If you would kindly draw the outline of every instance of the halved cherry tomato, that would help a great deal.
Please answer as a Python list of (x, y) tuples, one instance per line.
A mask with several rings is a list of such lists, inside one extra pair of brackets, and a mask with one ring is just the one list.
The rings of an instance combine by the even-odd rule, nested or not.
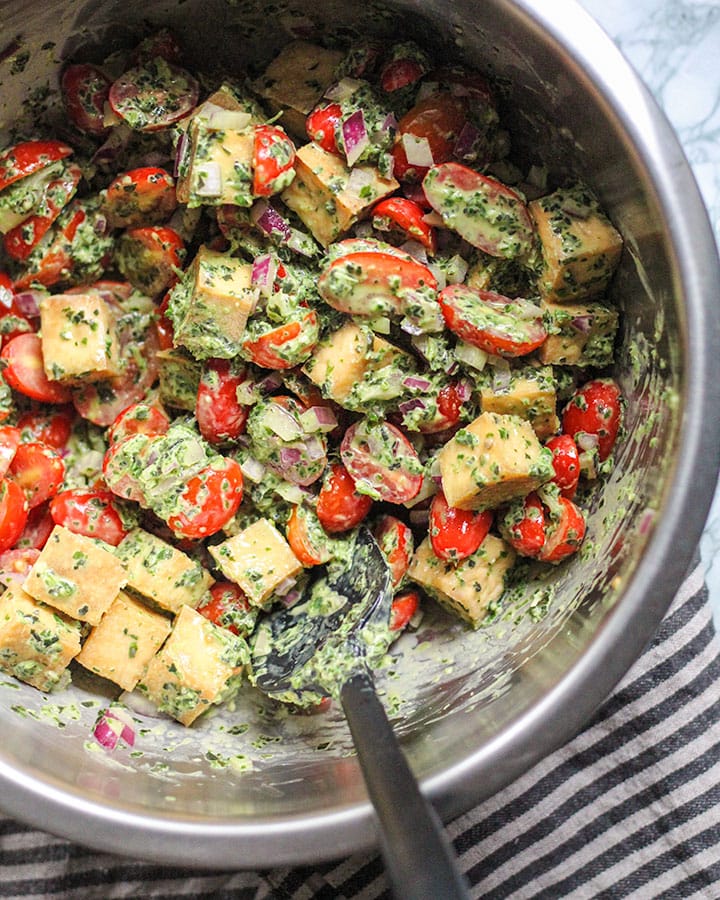
[(545, 534), (546, 520), (544, 507), (537, 494), (533, 492), (524, 498), (515, 500), (504, 510), (500, 523), (500, 530), (507, 541), (520, 555), (528, 557), (537, 557), (545, 544)]
[(542, 321), (542, 310), (534, 304), (521, 298), (512, 299), (491, 291), (476, 291), (462, 284), (453, 284), (440, 291), (438, 299), (447, 327), (465, 341), (491, 354), (512, 358), (525, 355), (536, 349), (545, 341), (547, 334)]
[(71, 395), (68, 387), (59, 382), (48, 379), (45, 373), (41, 338), (35, 332), (15, 336), (0, 352), (0, 357), (5, 363), (4, 378), (11, 387), (30, 398), (46, 403), (64, 404), (70, 401)]
[(286, 537), (289, 545), (298, 560), (306, 567), (310, 567), (327, 563), (331, 557), (329, 546), (312, 540), (312, 531), (309, 520), (316, 515), (313, 511), (302, 505), (295, 505), (291, 511), (286, 528)]
[(383, 68), (380, 75), (380, 84), (383, 91), (394, 92), (415, 83), (420, 80), (427, 70), (419, 60), (410, 58), (399, 58), (389, 61)]
[(391, 607), (389, 631), (399, 631), (404, 629), (419, 609), (420, 603), (420, 596), (417, 590), (408, 589), (397, 594), (393, 599)]
[(305, 126), (308, 137), (327, 152), (339, 155), (339, 151), (335, 135), (337, 129), (342, 123), (342, 107), (335, 102), (314, 108), (306, 119)]
[(366, 420), (361, 420), (348, 427), (341, 444), (341, 459), (359, 491), (375, 499), (393, 503), (404, 503), (416, 496), (420, 490), (423, 480), (423, 467), (413, 446), (400, 430), (388, 422), (370, 423)]
[(0, 552), (4, 552), (15, 545), (23, 531), (28, 515), (28, 507), (25, 495), (20, 486), (10, 479), (1, 479), (0, 484)]
[(31, 140), (18, 143), (0, 155), (0, 190), (4, 189), (18, 180), (44, 168), (56, 161), (72, 155), (72, 148), (62, 142), (54, 140)]
[(253, 612), (248, 600), (241, 588), (235, 583), (227, 581), (221, 581), (212, 585), (209, 591), (210, 597), (196, 608), (199, 613), (215, 624), (237, 634), (248, 630), (238, 627), (237, 623), (246, 620), (250, 623)]
[(0, 272), (0, 349), (6, 345), (12, 338), (20, 334), (36, 331), (39, 316), (30, 316), (25, 308), (21, 307), (13, 288), (13, 283), (7, 274)]
[(116, 547), (128, 533), (114, 504), (115, 495), (107, 490), (65, 490), (57, 494), (50, 502), (50, 513), (55, 524), (60, 525), (75, 533), (98, 539)]
[(40, 551), (45, 545), (56, 525), (50, 513), (48, 500), (46, 502), (29, 509), (26, 522), (22, 532), (17, 542), (17, 547), (30, 548)]
[[(413, 428), (408, 425), (409, 430), (415, 430), (428, 435), (439, 434), (455, 427), (459, 424), (463, 407), (471, 397), (471, 387), (463, 380), (452, 380), (442, 387), (435, 398), (436, 406), (435, 412), (430, 408), (424, 418), (418, 417)], [(409, 414), (412, 419), (414, 411), (410, 410)]]
[(7, 584), (11, 581), (23, 582), (40, 555), (41, 550), (29, 547), (6, 550), (0, 554), (0, 582)]
[(562, 495), (570, 500), (574, 497), (578, 485), (580, 473), (580, 462), (578, 448), (573, 438), (568, 434), (554, 436), (544, 445), (553, 452), (553, 466), (555, 473), (552, 481), (559, 486)]
[(253, 363), (264, 368), (277, 369), (289, 369), (305, 361), (316, 345), (319, 337), (319, 322), (315, 310), (308, 310), (301, 314), (301, 318), (277, 326), (267, 323), (268, 331), (257, 338), (244, 340), (242, 344), (243, 354)]
[(19, 445), (8, 470), (8, 478), (20, 486), (24, 492), (30, 509), (35, 507), (55, 496), (59, 490), (65, 477), (65, 464), (57, 452), (48, 446), (39, 442), (27, 442)]
[(355, 482), (343, 464), (337, 463), (327, 469), (317, 500), (316, 512), (321, 524), (325, 531), (331, 534), (345, 532), (357, 526), (368, 515), (373, 503), (370, 497), (356, 491)]
[(146, 499), (138, 484), (137, 480), (128, 470), (129, 459), (146, 458), (145, 454), (150, 452), (149, 448), (154, 440), (154, 436), (136, 434), (127, 436), (110, 445), (104, 455), (102, 471), (104, 479), (108, 487), (116, 496), (136, 502), (142, 506), (146, 506)]
[(108, 99), (111, 83), (110, 79), (97, 67), (89, 64), (71, 64), (64, 69), (61, 78), (61, 88), (63, 101), (68, 117), (78, 130), (96, 136), (103, 136), (109, 128), (105, 123), (105, 104)]
[(558, 499), (560, 510), (559, 520), (551, 527), (546, 527), (545, 543), (537, 557), (543, 561), (555, 564), (560, 562), (577, 551), (585, 536), (586, 524), (582, 511), (570, 500), (560, 495)]
[(107, 436), (108, 443), (111, 445), (133, 434), (159, 435), (167, 432), (170, 425), (170, 420), (163, 410), (158, 406), (143, 402), (139, 402), (129, 406), (119, 414), (110, 427)]
[(143, 132), (150, 132), (167, 128), (189, 114), (197, 104), (199, 93), (199, 84), (187, 71), (157, 56), (128, 70), (111, 85), (108, 98), (112, 111), (132, 129)]
[(411, 165), (408, 161), (402, 138), (403, 133), (427, 141), (434, 164), (442, 163), (452, 159), (453, 151), (457, 138), (466, 121), (466, 106), (462, 99), (458, 98), (447, 92), (439, 92), (423, 99), (401, 118), (398, 124), (398, 133), (392, 152), (394, 163), (393, 171), (394, 177), (400, 180), (421, 180), (429, 170), (428, 166)]
[(414, 539), (411, 529), (402, 521), (391, 515), (384, 515), (377, 524), (373, 532), (376, 541), (387, 561), (391, 571), (393, 586), (397, 587), (405, 575), (409, 567), (414, 548)]
[(591, 380), (576, 390), (562, 413), (562, 431), (577, 440), (579, 435), (583, 433), (596, 436), (600, 460), (604, 461), (610, 454), (617, 438), (621, 419), (621, 393), (617, 384), (612, 379), (605, 378)]
[(295, 146), (282, 128), (272, 125), (256, 125), (254, 132), (253, 165), (253, 193), (257, 198), (270, 196), (284, 189), (292, 180), (295, 163)]
[(199, 385), (195, 413), (201, 435), (212, 445), (235, 440), (244, 432), (249, 410), (247, 406), (240, 404), (237, 399), (237, 389), (247, 378), (245, 367), (239, 368), (226, 359), (212, 359), (205, 362)]
[(460, 509), (449, 506), (443, 492), (439, 491), (434, 497), (430, 509), (429, 526), (428, 533), (435, 556), (442, 559), (458, 561), (467, 558), (477, 551), (487, 535), (493, 522), (494, 514), (491, 509), (480, 512)]
[(170, 296), (170, 291), (164, 297), (157, 311), (156, 329), (159, 345), (159, 349), (164, 350), (172, 349), (174, 346), (174, 327), (171, 319), (167, 316), (167, 312)]
[(0, 426), (0, 477), (4, 477), (21, 442), (21, 432), (19, 427), (7, 426)]
[(375, 229), (381, 231), (389, 231), (396, 227), (402, 232), (407, 240), (415, 240), (427, 249), (430, 254), (434, 254), (436, 250), (436, 236), (435, 229), (424, 220), (424, 211), (416, 202), (403, 197), (392, 197), (380, 201), (372, 210), (372, 222)]
[(131, 170), (118, 175), (107, 188), (102, 208), (111, 228), (125, 228), (161, 224), (169, 218), (177, 206), (177, 200), (174, 179), (166, 170), (158, 167), (149, 166)]
[(177, 232), (166, 226), (149, 226), (128, 229), (119, 239), (116, 255), (116, 262), (121, 273), (136, 288), (148, 296), (154, 297), (173, 286), (178, 278), (185, 252), (184, 242)]
[(71, 406), (65, 409), (49, 410), (40, 409), (30, 410), (22, 414), (18, 419), (17, 426), (21, 433), (23, 440), (31, 440), (43, 443), (57, 450), (64, 449), (69, 439), (72, 431), (74, 416), (74, 411)]
[(180, 510), (168, 518), (167, 523), (173, 532), (187, 538), (200, 539), (216, 533), (227, 524), (237, 511), (243, 496), (243, 480), (242, 471), (238, 463), (228, 457), (210, 464), (199, 473), (189, 480), (179, 500)]

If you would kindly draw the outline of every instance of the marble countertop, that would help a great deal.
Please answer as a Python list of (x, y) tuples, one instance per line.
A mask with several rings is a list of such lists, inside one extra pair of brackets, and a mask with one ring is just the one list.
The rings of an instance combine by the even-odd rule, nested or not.
[[(608, 33), (651, 90), (676, 130), (703, 196), (720, 247), (720, 1), (712, 0), (610, 0), (580, 0), (581, 4)], [(720, 483), (716, 488), (713, 504), (703, 533), (700, 548), (716, 624), (720, 629)]]

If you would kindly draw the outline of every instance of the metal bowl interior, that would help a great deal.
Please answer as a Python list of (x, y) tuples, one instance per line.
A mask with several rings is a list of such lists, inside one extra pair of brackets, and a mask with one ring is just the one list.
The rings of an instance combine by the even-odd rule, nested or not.
[[(220, 66), (230, 74), (269, 58), (300, 24), (348, 37), (370, 31), (416, 37), (444, 58), (458, 59), (489, 73), (503, 86), (503, 118), (512, 131), (515, 156), (583, 177), (593, 186), (627, 243), (612, 295), (624, 312), (616, 375), (627, 398), (626, 433), (614, 473), (592, 500), (587, 553), (518, 591), (490, 624), (473, 633), (432, 609), (419, 633), (400, 639), (393, 667), (379, 674), (379, 685), (411, 765), (444, 817), (454, 816), (507, 784), (577, 730), (636, 658), (658, 623), (691, 560), (707, 513), (718, 468), (720, 388), (720, 315), (715, 293), (720, 277), (715, 246), (699, 194), (675, 137), (651, 98), (608, 39), (575, 4), (524, 0), (399, 1), (392, 6), (296, 1), (268, 5), (252, 0), (187, 0), (181, 3), (98, 0), (0, 0), (5, 37), (16, 35), (28, 62), (17, 74), (17, 52), (0, 63), (0, 128), (9, 132), (29, 96), (53, 117), (59, 65), (66, 59), (101, 59), (109, 48), (132, 44), (151, 25), (175, 28), (187, 49), (189, 67)], [(248, 688), (233, 707), (188, 729), (156, 719), (143, 719), (135, 755), (92, 752), (91, 727), (108, 697), (79, 673), (70, 689), (50, 697), (0, 678), (0, 779), (3, 809), (24, 820), (95, 847), (179, 865), (257, 867), (315, 861), (354, 851), (374, 843), (373, 817), (341, 715), (290, 717), (270, 708)]]

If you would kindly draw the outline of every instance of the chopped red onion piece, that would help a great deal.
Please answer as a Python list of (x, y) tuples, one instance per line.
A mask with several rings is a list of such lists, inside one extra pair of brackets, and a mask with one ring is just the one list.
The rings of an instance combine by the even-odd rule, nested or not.
[(593, 315), (584, 315), (575, 317), (571, 321), (571, 326), (580, 333), (585, 334), (589, 334), (591, 330), (593, 321)]
[(265, 473), (265, 466), (257, 459), (249, 456), (242, 460), (240, 464), (243, 475), (251, 481), (255, 483), (260, 483)]
[(448, 284), (458, 284), (463, 282), (467, 274), (468, 268), (468, 262), (456, 253), (448, 262), (446, 266), (446, 276)]
[(255, 384), (256, 388), (259, 393), (264, 395), (269, 394), (278, 389), (282, 384), (282, 375), (278, 372), (271, 372)]
[(251, 272), (251, 283), (258, 288), (263, 295), (267, 297), (273, 292), (275, 277), (277, 273), (277, 264), (274, 258), (271, 254), (266, 254), (254, 259)]
[(410, 133), (403, 133), (401, 141), (406, 154), (408, 165), (429, 168), (434, 165), (431, 147), (427, 138), (414, 135)]
[(338, 82), (330, 86), (325, 92), (323, 96), (328, 99), (336, 101), (341, 101), (350, 97), (361, 87), (362, 82), (356, 79), (345, 77)]
[(291, 228), (289, 224), (281, 214), (265, 200), (259, 200), (253, 206), (250, 213), (251, 219), (255, 225), (268, 235), (272, 236), (274, 235), (279, 236), (283, 242), (288, 241), (291, 235)]
[(417, 241), (411, 240), (407, 240), (399, 248), (415, 259), (424, 264), (427, 264), (428, 260), (426, 251), (423, 245)]
[(347, 189), (354, 193), (359, 194), (363, 188), (371, 184), (374, 180), (374, 170), (368, 167), (357, 167), (352, 170), (348, 180)]
[(50, 295), (47, 292), (35, 290), (27, 290), (15, 295), (15, 303), (16, 307), (21, 314), (29, 318), (35, 318), (40, 316), (39, 304), (40, 300)]
[[(289, 442), (297, 440), (303, 436), (303, 430), (291, 411), (276, 403), (271, 403), (265, 413), (264, 424), (283, 441)], [(293, 464), (299, 460), (299, 450), (293, 448), (291, 453), (288, 448), (283, 448), (288, 450), (287, 456), (283, 456), (281, 451), (281, 462), (283, 466)]]
[(213, 198), (222, 196), (222, 174), (219, 164), (214, 162), (207, 162), (196, 168), (198, 183), (195, 191), (198, 196)]
[(127, 715), (118, 710), (107, 709), (100, 715), (93, 732), (95, 738), (101, 746), (108, 750), (114, 750), (119, 740), (123, 741), (131, 748), (135, 743), (135, 731)]
[(333, 412), (330, 408), (323, 406), (311, 406), (299, 416), (300, 422), (307, 433), (322, 432), (328, 432), (333, 430), (338, 424), (337, 420)]
[(295, 465), (300, 462), (302, 455), (299, 449), (295, 447), (283, 447), (280, 451), (280, 463), (282, 468), (290, 467)]
[(412, 398), (414, 399), (404, 401), (398, 405), (398, 410), (403, 416), (417, 409), (424, 410), (428, 409), (426, 403), (422, 400), (418, 398)]
[(509, 387), (511, 379), (511, 371), (509, 364), (505, 366), (498, 365), (496, 364), (494, 368), (493, 381), (492, 386), (494, 391), (500, 392), (505, 390)]
[(275, 595), (279, 597), (283, 597), (296, 586), (297, 582), (296, 578), (288, 577), (279, 583), (274, 590)]
[(473, 160), (476, 156), (475, 146), (480, 132), (468, 121), (466, 121), (457, 138), (454, 148), (454, 156), (461, 161), (466, 161)]
[(295, 605), (302, 597), (302, 592), (298, 590), (291, 590), (278, 598), (283, 607), (289, 608)]
[(310, 460), (316, 460), (320, 459), (326, 455), (326, 450), (325, 446), (321, 440), (314, 436), (311, 436), (306, 443), (306, 451), (307, 455)]
[(651, 509), (646, 509), (642, 514), (639, 525), (639, 533), (643, 535), (647, 534), (656, 517), (656, 511)]
[(434, 211), (430, 211), (423, 216), (423, 221), (427, 224), (433, 227), (444, 227), (444, 223), (442, 218), (438, 213)]
[(342, 122), (342, 130), (344, 150), (348, 166), (353, 167), (369, 144), (369, 140), (365, 123), (362, 109), (358, 109)]
[(93, 231), (97, 236), (101, 236), (105, 234), (107, 230), (107, 225), (108, 225), (106, 217), (104, 215), (98, 214), (95, 218), (93, 225)]
[(185, 163), (189, 144), (187, 132), (183, 131), (180, 135), (177, 145), (173, 173), (174, 177), (177, 179)]
[(386, 132), (390, 130), (397, 130), (398, 126), (398, 122), (394, 114), (392, 112), (387, 115), (380, 128), (381, 132)]
[(445, 270), (440, 266), (435, 263), (428, 263), (428, 267), (437, 281), (437, 290), (442, 291), (447, 285), (447, 280)]
[(407, 376), (402, 381), (402, 385), (413, 390), (426, 391), (431, 387), (431, 382), (427, 379), (415, 376)]
[(290, 227), (290, 235), (286, 242), (288, 247), (295, 252), (307, 257), (314, 257), (317, 251), (317, 246), (312, 238), (294, 227)]
[(579, 432), (574, 436), (577, 446), (583, 451), (590, 451), (595, 449), (598, 447), (599, 441), (598, 435), (585, 432)]
[(400, 325), (401, 330), (411, 335), (416, 336), (420, 335), (424, 333), (422, 328), (420, 328), (417, 324), (406, 317), (401, 320)]

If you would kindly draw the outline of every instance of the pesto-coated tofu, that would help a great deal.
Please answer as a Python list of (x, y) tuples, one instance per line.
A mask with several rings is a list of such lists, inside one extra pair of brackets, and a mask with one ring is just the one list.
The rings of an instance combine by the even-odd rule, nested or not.
[(253, 179), (252, 170), (254, 139), (254, 130), (250, 125), (250, 114), (239, 113), (247, 116), (247, 127), (242, 130), (215, 126), (201, 116), (194, 116), (189, 125), (187, 133), (188, 148), (179, 166), (179, 174), (176, 188), (178, 200), (187, 204), (190, 208), (205, 205), (217, 206), (224, 204), (246, 207), (251, 206), (253, 201), (252, 184)]
[(125, 567), (128, 587), (139, 594), (150, 599), (160, 608), (176, 614), (184, 605), (196, 608), (212, 583), (212, 578), (202, 565), (160, 538), (140, 528), (131, 530), (115, 550)]
[(557, 401), (553, 373), (551, 367), (536, 367), (528, 366), (512, 372), (508, 384), (500, 388), (494, 384), (480, 386), (480, 395), (481, 411), (516, 416), (529, 422), (540, 440), (544, 440), (557, 432), (560, 424), (556, 411)]
[(299, 136), (305, 136), (305, 118), (321, 100), (326, 89), (336, 80), (336, 70), (344, 55), (341, 51), (324, 48), (305, 41), (294, 41), (285, 46), (278, 56), (271, 62), (262, 76), (255, 81), (254, 88), (275, 112), (282, 112), (281, 122), (288, 131)]
[(243, 666), (247, 663), (249, 654), (246, 642), (228, 630), (215, 625), (199, 613), (187, 606), (183, 606), (175, 621), (170, 635), (162, 648), (152, 659), (137, 686), (159, 709), (188, 726), (212, 705), (227, 699), (237, 690)]
[(55, 526), (48, 540), (24, 582), (24, 588), (32, 597), (57, 609), (71, 618), (97, 625), (102, 617), (126, 582), (125, 569), (109, 545), (104, 545), (99, 541), (73, 532), (62, 526)]
[(118, 374), (120, 370), (118, 340), (115, 315), (104, 299), (96, 292), (84, 294), (60, 294), (44, 297), (39, 304), (40, 310), (43, 357), (45, 373), (48, 378), (65, 382), (72, 382), (78, 379), (89, 381), (108, 379)]
[(463, 509), (482, 509), (494, 508), (515, 497), (524, 496), (552, 478), (554, 473), (551, 451), (541, 445), (530, 423), (515, 416), (502, 415), (492, 412), (483, 412), (471, 423), (457, 432), (438, 454), (442, 488), (449, 505)]
[(296, 156), (296, 174), (292, 184), (281, 193), (282, 200), (297, 214), (319, 243), (326, 247), (343, 234), (380, 199), (398, 189), (399, 185), (395, 178), (384, 178), (376, 167), (367, 165), (357, 166), (351, 171), (341, 158), (324, 150), (315, 143), (309, 143), (300, 148)]
[(251, 604), (264, 607), (272, 598), (273, 592), (283, 582), (298, 575), (304, 568), (292, 551), (286, 540), (269, 520), (263, 518), (258, 520), (237, 534), (221, 543), (208, 548), (222, 573), (231, 581), (235, 582), (243, 590)]
[(582, 185), (562, 189), (529, 203), (529, 210), (535, 223), (542, 256), (542, 268), (538, 283), (538, 290), (543, 299), (555, 302), (569, 301), (597, 295), (605, 291), (619, 261), (622, 249), (622, 238), (600, 207), (591, 191)]
[(543, 364), (604, 367), (612, 363), (619, 318), (617, 310), (599, 302), (554, 304), (543, 301), (543, 321), (549, 335), (539, 350), (539, 356)]
[(503, 592), (505, 576), (515, 562), (515, 552), (504, 540), (489, 533), (474, 554), (456, 563), (438, 558), (433, 551), (429, 538), (425, 538), (415, 552), (407, 573), (409, 578), (418, 584), (440, 604), (475, 628), (479, 625), (485, 616), (489, 605), (499, 599)]
[(239, 353), (247, 319), (254, 308), (258, 298), (258, 290), (252, 286), (252, 265), (236, 257), (201, 246), (186, 274), (171, 293), (167, 312), (174, 325), (174, 343), (185, 347), (196, 359), (217, 358), (232, 358)]
[(202, 364), (181, 348), (157, 351), (156, 356), (158, 367), (159, 389), (159, 396), (162, 403), (175, 409), (185, 410), (194, 413), (196, 406), (198, 389), (202, 372)]
[(80, 651), (81, 627), (79, 622), (69, 619), (47, 605), (36, 602), (19, 584), (11, 584), (0, 598), (0, 670), (43, 691), (49, 691), (57, 687), (61, 687), (70, 680), (67, 668), (70, 662)]
[(152, 658), (156, 654), (171, 630), (171, 621), (121, 591), (103, 617), (100, 623), (92, 628), (76, 660), (90, 671), (119, 685), (123, 690), (132, 691)]

